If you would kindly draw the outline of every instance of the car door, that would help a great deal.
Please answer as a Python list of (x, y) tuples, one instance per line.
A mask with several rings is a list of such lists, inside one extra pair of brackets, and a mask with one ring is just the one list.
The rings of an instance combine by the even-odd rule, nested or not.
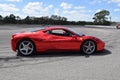
[[(80, 48), (80, 41), (76, 38), (72, 37), (72, 33), (71, 33), (67, 31), (67, 33), (65, 30), (59, 29), (55, 29), (57, 30), (52, 30), (50, 34), (49, 35), (49, 40), (51, 45), (51, 49), (54, 50), (79, 50)], [(65, 34), (68, 33), (70, 34)]]

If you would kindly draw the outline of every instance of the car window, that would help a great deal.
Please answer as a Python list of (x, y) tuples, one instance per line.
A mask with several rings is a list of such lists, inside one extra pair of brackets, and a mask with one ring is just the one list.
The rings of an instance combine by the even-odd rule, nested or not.
[(61, 29), (56, 29), (54, 30), (49, 30), (45, 33), (50, 34), (60, 36), (71, 36), (73, 35), (69, 32)]
[(66, 32), (63, 30), (52, 30), (52, 33), (55, 34), (64, 34)]

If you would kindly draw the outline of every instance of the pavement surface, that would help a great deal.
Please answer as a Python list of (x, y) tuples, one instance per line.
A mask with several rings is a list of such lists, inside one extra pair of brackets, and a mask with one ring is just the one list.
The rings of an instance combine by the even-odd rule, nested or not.
[(39, 28), (41, 26), (39, 25), (0, 25), (0, 80), (119, 80), (120, 78), (120, 30), (113, 27), (106, 28), (92, 27), (86, 27), (76, 26), (70, 27), (79, 32), (82, 33), (100, 38), (101, 39), (106, 42), (105, 50), (101, 52), (98, 52), (92, 55), (88, 56), (83, 55), (79, 53), (74, 52), (73, 54), (72, 52), (66, 53), (54, 53), (56, 52), (50, 53), (45, 53), (38, 55), (27, 57), (20, 57), (16, 56), (16, 52), (13, 52), (11, 49), (10, 41), (11, 37), (12, 34), (17, 32), (31, 30), (35, 28)]

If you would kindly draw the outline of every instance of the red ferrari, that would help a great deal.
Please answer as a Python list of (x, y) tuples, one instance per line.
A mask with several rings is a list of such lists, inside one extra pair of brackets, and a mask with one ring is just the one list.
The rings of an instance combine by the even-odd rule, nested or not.
[(115, 27), (118, 29), (120, 29), (120, 24), (119, 24)]
[(87, 36), (83, 34), (81, 34), (68, 28), (57, 26), (52, 26), (54, 27), (49, 27), (42, 29), (37, 30), (28, 32), (22, 32), (14, 34), (12, 36), (11, 42), (12, 50), (17, 52), (20, 55), (26, 56), (31, 55), (38, 52), (55, 51), (53, 52), (60, 51), (58, 52), (63, 51), (80, 51), (84, 53), (85, 54), (89, 55), (95, 52), (96, 51), (100, 51), (104, 49), (105, 43), (101, 40), (95, 37), (89, 36)]

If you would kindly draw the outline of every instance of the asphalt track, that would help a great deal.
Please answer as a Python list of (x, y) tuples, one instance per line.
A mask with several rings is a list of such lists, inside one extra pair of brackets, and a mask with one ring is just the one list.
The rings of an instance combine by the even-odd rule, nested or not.
[(79, 53), (75, 52), (76, 53), (71, 52), (67, 53), (54, 53), (56, 52), (50, 53), (41, 53), (43, 54), (27, 57), (20, 57), (16, 56), (16, 53), (11, 50), (10, 39), (11, 39), (11, 35), (14, 33), (22, 31), (33, 30), (33, 28), (40, 28), (40, 25), (0, 25), (0, 80), (119, 80), (120, 78), (120, 30), (114, 28), (114, 27), (107, 28), (99, 27), (101, 28), (91, 27), (93, 28), (87, 27), (85, 28), (80, 26), (76, 26), (70, 27), (81, 33), (85, 33), (83, 34), (94, 36), (99, 38), (103, 40), (106, 44), (105, 50), (101, 52), (98, 52), (94, 54), (89, 56), (83, 55)]

